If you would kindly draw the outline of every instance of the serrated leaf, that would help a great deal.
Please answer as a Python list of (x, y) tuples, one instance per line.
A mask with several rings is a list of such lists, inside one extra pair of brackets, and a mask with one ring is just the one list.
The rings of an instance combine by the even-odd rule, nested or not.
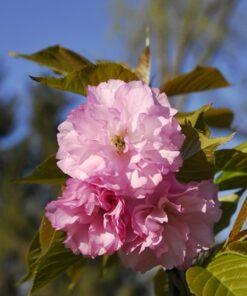
[(246, 157), (247, 153), (247, 142), (245, 142), (237, 146), (233, 149), (226, 149), (216, 152), (216, 162), (217, 170), (223, 172), (217, 177), (215, 181), (218, 185), (220, 190), (224, 190), (240, 188), (246, 188), (247, 184), (247, 169), (246, 167), (247, 161)]
[(211, 108), (211, 105), (210, 104), (203, 106), (195, 111), (189, 112), (178, 112), (176, 116), (176, 118), (180, 124), (181, 126), (186, 125), (189, 121), (191, 125), (191, 126), (195, 128), (204, 134), (208, 136), (210, 136), (210, 131), (204, 119), (204, 116), (207, 111)]
[(34, 170), (31, 174), (25, 177), (20, 179), (14, 180), (16, 183), (23, 184), (63, 184), (67, 178), (67, 175), (66, 175), (57, 167), (56, 162), (55, 156), (51, 156), (38, 166)]
[(189, 93), (209, 90), (219, 88), (225, 87), (229, 86), (229, 83), (218, 69), (210, 67), (204, 67), (198, 66), (192, 71), (188, 73), (179, 75), (168, 81), (164, 83), (161, 87), (161, 91), (163, 91), (169, 96), (185, 94)]
[(199, 152), (203, 150), (207, 150), (208, 149), (213, 150), (219, 146), (231, 140), (233, 135), (231, 135), (224, 137), (214, 138), (210, 138), (199, 132), (195, 129), (190, 126), (187, 125), (187, 126), (183, 128), (183, 132), (186, 136), (186, 138), (182, 147), (181, 152), (183, 159), (186, 160), (190, 158)]
[(39, 237), (39, 233), (37, 232), (32, 240), (27, 253), (27, 273), (20, 281), (20, 283), (23, 283), (31, 279), (32, 278), (35, 271), (36, 265), (41, 253), (41, 249)]
[(73, 254), (70, 250), (65, 247), (63, 243), (65, 239), (65, 234), (60, 231), (56, 231), (50, 243), (49, 247), (39, 258), (35, 269), (32, 287), (29, 295), (33, 295), (36, 291), (40, 289), (54, 279), (59, 275), (67, 270), (71, 266), (76, 263), (80, 260), (84, 260), (81, 256), (77, 256)]
[(243, 171), (247, 172), (247, 153), (234, 149), (222, 149), (224, 150), (219, 150), (215, 152), (216, 162), (216, 170), (219, 171)]
[(213, 127), (224, 128), (228, 128), (231, 126), (234, 116), (234, 114), (230, 109), (226, 108), (212, 108), (208, 110), (207, 110), (204, 115), (204, 118), (207, 124)]
[(227, 295), (238, 296), (243, 296), (247, 294), (247, 262), (246, 258), (240, 253), (233, 254), (225, 252), (220, 255), (215, 257), (209, 264), (206, 268), (197, 266), (189, 268), (186, 273), (186, 279), (190, 289), (192, 293), (198, 296), (207, 296), (212, 295), (223, 296)]
[(222, 211), (222, 215), (219, 221), (215, 224), (214, 231), (215, 234), (219, 233), (220, 231), (224, 229), (230, 224), (230, 220), (232, 216), (235, 212), (237, 208), (238, 202), (241, 196), (242, 192), (243, 191), (233, 194), (221, 197), (219, 197), (219, 201), (221, 202), (221, 206), (220, 207)]
[(220, 145), (228, 141), (232, 138), (232, 135), (224, 137), (218, 138), (210, 138), (201, 133), (197, 130), (190, 125), (192, 124), (187, 124), (183, 126), (183, 132), (186, 138), (181, 149), (181, 154), (184, 161), (182, 166), (177, 174), (177, 178), (182, 182), (197, 181), (208, 179), (213, 177), (215, 172), (214, 159), (214, 150)]
[(30, 77), (34, 80), (50, 87), (79, 94), (86, 95), (86, 91), (88, 84), (93, 86), (97, 85), (102, 82), (108, 81), (110, 79), (119, 79), (128, 82), (134, 80), (139, 80), (135, 73), (123, 67), (122, 65), (114, 63), (104, 63), (100, 64), (86, 67), (84, 69), (70, 73), (66, 77), (62, 78), (48, 77)]
[(155, 296), (165, 296), (170, 294), (168, 294), (169, 292), (168, 277), (166, 272), (162, 269), (159, 269), (155, 275), (153, 279), (154, 288)]
[(230, 171), (226, 171), (224, 172), (216, 178), (215, 183), (218, 184), (219, 190), (228, 190), (240, 188), (246, 188), (247, 184), (247, 172), (240, 171), (238, 172)]
[(50, 246), (53, 241), (56, 231), (52, 226), (49, 220), (44, 216), (42, 219), (39, 231), (39, 237), (42, 253), (44, 253), (48, 250)]
[(210, 104), (207, 105), (203, 106), (198, 109), (194, 111), (188, 112), (179, 112), (176, 114), (176, 118), (178, 121), (180, 125), (184, 125), (188, 122), (190, 122), (192, 127), (195, 127), (200, 117), (201, 116), (212, 107), (211, 106)]
[(138, 63), (136, 67), (136, 74), (140, 80), (144, 81), (147, 85), (148, 84), (150, 83), (151, 67), (150, 47), (148, 44), (145, 49), (141, 54), (138, 60)]
[(78, 70), (92, 64), (89, 60), (82, 56), (70, 50), (59, 45), (55, 45), (34, 53), (32, 54), (20, 54), (13, 52), (9, 54), (14, 57), (23, 58), (37, 63), (41, 65), (49, 68), (58, 73), (65, 74)]

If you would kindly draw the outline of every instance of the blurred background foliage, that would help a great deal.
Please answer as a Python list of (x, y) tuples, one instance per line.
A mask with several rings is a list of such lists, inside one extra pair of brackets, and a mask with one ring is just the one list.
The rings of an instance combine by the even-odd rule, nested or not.
[[(241, 84), (239, 91), (228, 91), (234, 98), (225, 102), (216, 100), (222, 106), (227, 106), (239, 111), (239, 115), (235, 123), (241, 128), (240, 137), (246, 137), (247, 129), (245, 125), (247, 106), (244, 94), (246, 90), (246, 81), (240, 81), (247, 69), (242, 49), (247, 47), (247, 29), (244, 11), (236, 11), (242, 0), (173, 0), (146, 0), (142, 1), (111, 1), (110, 6), (112, 17), (112, 34), (118, 37), (121, 43), (129, 53), (129, 60), (133, 65), (144, 44), (145, 28), (149, 25), (151, 33), (151, 44), (153, 52), (153, 84), (162, 83), (164, 79), (177, 73), (187, 71), (198, 64), (205, 65), (216, 65), (224, 71), (236, 77), (235, 81)], [(37, 229), (46, 203), (57, 195), (59, 189), (54, 187), (31, 185), (17, 185), (12, 183), (12, 179), (25, 175), (44, 159), (56, 151), (56, 138), (57, 126), (71, 106), (70, 100), (63, 94), (41, 86), (29, 86), (28, 91), (28, 108), (30, 115), (28, 119), (28, 134), (7, 146), (8, 139), (18, 128), (18, 116), (23, 112), (21, 94), (10, 94), (4, 92), (4, 88), (6, 73), (1, 65), (0, 82), (0, 201), (0, 294), (5, 296), (26, 295), (28, 290), (27, 284), (21, 286), (17, 285), (18, 280), (25, 274), (25, 256), (29, 242)], [(100, 275), (100, 269), (89, 263), (82, 270), (80, 283), (71, 291), (72, 295), (151, 295), (150, 282), (150, 275), (141, 276), (114, 266), (103, 279)], [(64, 276), (42, 290), (38, 295), (68, 295), (69, 278)], [(185, 101), (183, 96), (172, 102), (180, 109), (186, 109), (190, 103), (190, 98)], [(205, 103), (200, 100), (199, 105)]]

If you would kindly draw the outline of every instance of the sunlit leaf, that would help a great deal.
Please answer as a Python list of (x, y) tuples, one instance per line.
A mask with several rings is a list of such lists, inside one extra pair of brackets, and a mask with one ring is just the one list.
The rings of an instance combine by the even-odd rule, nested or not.
[(181, 154), (184, 161), (182, 166), (178, 173), (176, 174), (178, 179), (183, 182), (198, 181), (208, 179), (213, 177), (215, 172), (214, 159), (214, 150), (220, 145), (228, 141), (232, 138), (232, 135), (224, 137), (218, 138), (210, 138), (201, 133), (197, 130), (190, 125), (192, 124), (187, 124), (183, 126), (183, 132), (186, 136), (185, 140), (181, 149)]
[(176, 118), (178, 121), (180, 125), (183, 125), (187, 123), (185, 122), (190, 122), (192, 127), (195, 127), (199, 120), (201, 116), (211, 108), (211, 105), (210, 104), (203, 106), (195, 111), (189, 112), (179, 112), (176, 114)]
[(202, 107), (194, 111), (190, 112), (178, 112), (176, 116), (176, 118), (180, 124), (180, 125), (184, 125), (189, 122), (190, 122), (191, 126), (195, 128), (204, 134), (208, 136), (210, 136), (210, 132), (209, 128), (204, 119), (204, 115), (211, 107), (210, 103), (209, 105), (202, 106)]
[(241, 171), (233, 172), (235, 171), (226, 171), (221, 174), (221, 175), (217, 177), (215, 181), (218, 185), (220, 190), (228, 190), (240, 188), (246, 188), (247, 184), (247, 172)]
[(56, 45), (42, 50), (32, 54), (20, 54), (13, 52), (10, 53), (11, 56), (16, 57), (27, 59), (49, 68), (58, 73), (65, 74), (78, 70), (84, 67), (93, 64), (89, 60), (82, 56), (74, 52), (59, 45)]
[(48, 77), (32, 77), (32, 79), (45, 85), (62, 90), (80, 94), (86, 95), (86, 90), (88, 85), (93, 85), (93, 86), (97, 85), (102, 82), (108, 81), (110, 79), (119, 79), (128, 82), (134, 80), (139, 80), (135, 73), (123, 67), (122, 65), (114, 63), (103, 63), (101, 64), (85, 67), (84, 69), (70, 73), (66, 77), (62, 78)]
[(210, 67), (204, 67), (198, 66), (192, 71), (188, 73), (179, 75), (170, 80), (166, 81), (161, 87), (161, 90), (165, 92), (169, 96), (184, 94), (195, 92), (204, 91), (219, 88), (225, 87), (229, 86), (229, 84), (222, 74), (218, 69)]
[(229, 149), (219, 150), (216, 154), (216, 166), (218, 171), (222, 171), (220, 175), (216, 179), (215, 181), (218, 185), (220, 190), (224, 190), (240, 188), (246, 188), (247, 186), (247, 142), (245, 142), (237, 146), (233, 149)]
[(228, 295), (243, 296), (247, 294), (247, 262), (246, 258), (243, 254), (239, 253), (233, 253), (223, 252), (218, 256), (214, 257), (212, 261), (205, 267), (201, 267), (197, 266), (189, 268), (186, 273), (186, 279), (190, 289), (193, 294), (197, 296), (207, 296), (212, 295), (223, 296)]
[(241, 253), (241, 254), (246, 256), (246, 260), (247, 258), (247, 242), (246, 240), (242, 241), (242, 240), (240, 241), (234, 241), (227, 246), (227, 250), (229, 250), (231, 252), (237, 253)]
[(23, 178), (15, 180), (16, 183), (23, 184), (63, 184), (67, 178), (67, 177), (57, 166), (55, 156), (51, 156), (38, 166), (34, 170), (31, 174)]
[(237, 208), (238, 202), (241, 196), (242, 192), (242, 191), (233, 194), (221, 197), (219, 197), (219, 201), (221, 202), (221, 206), (220, 207), (222, 211), (222, 215), (220, 219), (215, 225), (214, 231), (216, 235), (219, 232), (224, 229), (230, 224), (230, 220), (232, 216), (235, 212)]
[(164, 296), (169, 295), (168, 292), (169, 294), (168, 278), (167, 274), (163, 269), (159, 269), (157, 273), (155, 275), (153, 279), (154, 288), (155, 296)]
[(227, 245), (236, 240), (236, 238), (241, 230), (244, 223), (246, 222), (247, 218), (247, 199), (245, 199), (245, 200), (236, 219), (232, 229), (230, 233), (227, 241)]
[(148, 43), (145, 49), (141, 54), (139, 58), (138, 63), (136, 69), (136, 74), (140, 80), (144, 81), (147, 85), (148, 84), (150, 83), (151, 65), (150, 47), (149, 42), (149, 36), (148, 39)]
[(49, 248), (51, 243), (53, 242), (54, 236), (56, 233), (56, 231), (52, 226), (49, 220), (44, 216), (41, 222), (40, 228), (39, 231), (40, 246), (41, 246), (42, 253), (45, 253)]

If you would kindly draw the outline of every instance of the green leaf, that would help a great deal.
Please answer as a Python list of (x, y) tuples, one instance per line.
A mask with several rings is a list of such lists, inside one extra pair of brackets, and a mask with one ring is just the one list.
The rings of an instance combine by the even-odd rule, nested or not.
[(168, 81), (164, 83), (161, 87), (161, 91), (163, 91), (169, 96), (185, 94), (189, 93), (209, 90), (229, 86), (229, 84), (222, 74), (218, 69), (210, 67), (204, 67), (198, 66), (192, 71), (188, 73), (179, 75)]
[(219, 150), (215, 152), (216, 162), (216, 170), (219, 171), (234, 171), (234, 172), (238, 171), (242, 171), (247, 172), (247, 153), (234, 149), (222, 149), (224, 150)]
[(53, 240), (56, 233), (56, 231), (52, 226), (49, 220), (44, 216), (42, 219), (39, 231), (39, 237), (42, 253), (45, 253), (49, 248)]
[(38, 166), (36, 168), (31, 174), (25, 177), (20, 179), (14, 180), (16, 183), (23, 184), (63, 184), (67, 178), (67, 177), (57, 166), (55, 156), (51, 156)]
[(84, 260), (81, 256), (77, 256), (73, 254), (70, 250), (65, 247), (63, 243), (65, 239), (65, 234), (60, 231), (55, 231), (49, 246), (41, 255), (38, 260), (35, 269), (33, 282), (30, 294), (31, 295), (54, 279), (59, 275), (67, 270), (71, 266), (75, 264), (80, 260)]
[(236, 150), (241, 151), (245, 153), (247, 153), (247, 141), (245, 142), (244, 142), (241, 144), (235, 147)]
[(216, 154), (216, 166), (218, 171), (222, 170), (221, 174), (217, 177), (215, 181), (218, 185), (220, 190), (224, 190), (240, 188), (246, 188), (247, 184), (247, 157), (246, 159), (247, 153), (247, 142), (245, 142), (237, 146), (233, 149), (229, 149), (219, 150)]
[(11, 56), (26, 59), (47, 67), (58, 73), (65, 74), (84, 68), (85, 66), (92, 65), (92, 63), (84, 57), (74, 52), (59, 45), (56, 45), (42, 50), (32, 54), (20, 54), (13, 52), (10, 53)]
[(222, 215), (220, 220), (215, 224), (214, 230), (215, 234), (219, 233), (220, 231), (224, 229), (230, 224), (230, 220), (232, 216), (235, 212), (237, 208), (238, 202), (241, 196), (242, 192), (243, 191), (230, 195), (224, 196), (219, 198), (220, 203), (221, 201), (221, 205), (220, 207), (222, 211)]
[(108, 272), (110, 268), (119, 263), (119, 259), (117, 254), (112, 254), (114, 255), (107, 255), (101, 256), (101, 273), (103, 277), (107, 272)]
[(230, 109), (226, 108), (213, 108), (208, 110), (207, 110), (204, 115), (204, 118), (206, 122), (209, 126), (220, 128), (228, 128), (231, 126), (234, 116), (234, 114)]
[(199, 132), (199, 131), (192, 127), (190, 123), (183, 126), (183, 132), (186, 136), (185, 140), (181, 149), (181, 154), (184, 161), (180, 171), (176, 174), (178, 179), (182, 182), (197, 181), (208, 179), (213, 177), (215, 172), (214, 159), (214, 150), (220, 145), (228, 141), (232, 138), (232, 135), (224, 137), (218, 138), (210, 138)]
[(28, 250), (27, 257), (27, 273), (20, 281), (20, 283), (23, 283), (31, 279), (32, 278), (35, 271), (36, 265), (41, 253), (41, 249), (39, 237), (39, 233), (37, 232), (32, 240)]
[(150, 50), (149, 42), (148, 40), (148, 44), (145, 49), (141, 54), (139, 58), (138, 63), (136, 69), (136, 74), (140, 80), (144, 81), (147, 84), (151, 83), (150, 82), (151, 67), (151, 63)]
[(238, 239), (238, 235), (240, 232), (244, 223), (246, 222), (247, 218), (247, 200), (246, 198), (236, 219), (232, 229), (230, 233), (227, 241), (226, 244), (227, 245), (236, 240), (237, 237)]
[(246, 256), (247, 259), (247, 241), (245, 240), (243, 241), (235, 241), (229, 244), (227, 248), (227, 252), (228, 251), (235, 253), (242, 253), (240, 254)]
[(154, 288), (155, 296), (164, 296), (169, 295), (168, 292), (169, 292), (168, 279), (167, 273), (162, 269), (159, 269), (157, 273), (155, 275), (153, 279)]
[(215, 257), (205, 268), (197, 266), (189, 268), (186, 273), (186, 279), (190, 289), (192, 293), (198, 296), (207, 296), (212, 295), (223, 296), (227, 295), (238, 296), (243, 296), (247, 294), (247, 261), (245, 256), (240, 253), (232, 254), (224, 251), (221, 255)]
[(68, 287), (69, 292), (70, 291), (74, 289), (76, 285), (80, 280), (82, 276), (82, 270), (84, 266), (85, 263), (84, 260), (80, 260), (73, 265), (69, 267), (67, 271), (67, 275), (68, 275), (70, 279), (70, 283)]
[(211, 107), (210, 103), (209, 105), (202, 106), (202, 107), (194, 111), (190, 112), (181, 112), (177, 113), (176, 117), (180, 125), (186, 125), (189, 121), (191, 125), (191, 126), (195, 128), (204, 134), (208, 136), (210, 136), (210, 131), (204, 119), (204, 115)]
[(224, 172), (216, 178), (215, 183), (218, 184), (219, 190), (228, 190), (240, 188), (246, 188), (247, 184), (247, 172), (240, 171), (238, 172), (227, 171), (225, 172)]
[(86, 95), (86, 91), (88, 84), (93, 86), (97, 85), (102, 82), (108, 81), (110, 79), (119, 79), (128, 82), (134, 80), (139, 80), (135, 73), (123, 67), (122, 65), (114, 63), (103, 63), (98, 65), (88, 66), (81, 70), (70, 73), (64, 78), (46, 77), (30, 77), (34, 80), (48, 86), (62, 90), (68, 91), (79, 94)]
[(192, 127), (195, 127), (199, 120), (202, 115), (206, 112), (211, 109), (211, 105), (210, 104), (203, 106), (195, 111), (189, 112), (179, 112), (176, 114), (176, 118), (178, 121), (180, 125), (184, 125), (188, 122), (190, 122)]

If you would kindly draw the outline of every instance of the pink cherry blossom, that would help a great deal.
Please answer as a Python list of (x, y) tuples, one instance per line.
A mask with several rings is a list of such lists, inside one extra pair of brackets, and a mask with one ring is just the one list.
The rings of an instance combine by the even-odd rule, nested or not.
[(184, 140), (179, 124), (174, 117), (176, 110), (171, 108), (165, 94), (160, 94), (157, 89), (153, 89), (140, 81), (133, 81), (128, 83), (118, 80), (110, 80), (95, 87), (88, 86), (87, 104), (82, 105), (71, 111), (67, 118), (59, 127), (58, 139), (59, 149), (57, 153), (58, 165), (62, 171), (72, 177), (116, 191), (120, 194), (142, 197), (147, 193), (152, 193), (162, 179), (162, 175), (179, 170), (182, 162), (179, 150)]
[(220, 217), (221, 212), (217, 198), (217, 188), (211, 180), (199, 182), (193, 182), (186, 184), (182, 184), (177, 181), (174, 174), (169, 174), (157, 187), (154, 193), (147, 196), (144, 200), (136, 199), (130, 199), (127, 203), (131, 218), (131, 225), (128, 227), (126, 241), (120, 254), (125, 266), (129, 267), (137, 271), (143, 272), (157, 265), (161, 265), (167, 269), (188, 267), (199, 252), (206, 250), (212, 245), (214, 238), (213, 228), (214, 224)]
[(124, 203), (122, 199), (110, 191), (75, 179), (68, 179), (62, 194), (58, 199), (49, 203), (46, 207), (46, 216), (50, 221), (52, 225), (55, 229), (65, 231), (67, 235), (65, 245), (69, 248), (76, 254), (80, 253), (86, 256), (94, 257), (100, 255), (107, 254), (111, 254), (120, 249), (125, 239), (125, 226), (127, 217), (124, 211)]

